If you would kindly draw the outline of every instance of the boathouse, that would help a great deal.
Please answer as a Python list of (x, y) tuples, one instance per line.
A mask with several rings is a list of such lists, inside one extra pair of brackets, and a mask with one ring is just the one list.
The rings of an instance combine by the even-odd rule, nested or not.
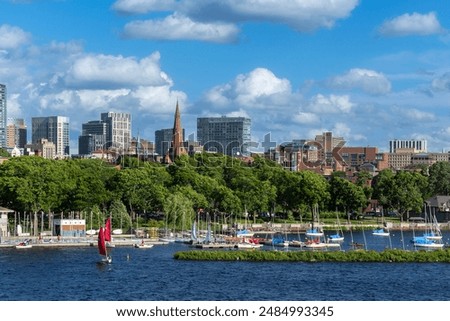
[(0, 207), (0, 238), (9, 236), (8, 233), (8, 213), (14, 213), (14, 211), (3, 207)]
[(54, 236), (69, 237), (86, 237), (86, 221), (83, 219), (55, 219), (53, 222), (53, 232)]

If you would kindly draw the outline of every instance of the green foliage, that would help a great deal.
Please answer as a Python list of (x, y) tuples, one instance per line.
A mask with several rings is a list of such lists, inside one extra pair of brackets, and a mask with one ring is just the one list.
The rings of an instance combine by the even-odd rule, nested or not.
[[(344, 173), (336, 173), (328, 180), (321, 175), (311, 171), (291, 172), (271, 161), (257, 156), (252, 164), (237, 159), (217, 154), (204, 153), (191, 156), (183, 155), (170, 166), (154, 163), (140, 162), (135, 158), (124, 158), (122, 163), (128, 165), (119, 169), (100, 160), (89, 159), (69, 160), (48, 160), (33, 156), (12, 158), (0, 165), (0, 205), (20, 212), (83, 212), (87, 218), (92, 209), (106, 213), (110, 207), (120, 201), (128, 217), (134, 220), (138, 214), (166, 211), (174, 222), (180, 226), (180, 213), (184, 213), (187, 221), (200, 207), (209, 213), (221, 213), (222, 217), (242, 216), (245, 211), (256, 216), (263, 212), (282, 212), (287, 220), (308, 220), (313, 214), (318, 207), (322, 213), (339, 211), (344, 213), (364, 207), (371, 194), (386, 209), (394, 209), (401, 213), (413, 210), (420, 210), (425, 199), (432, 194), (448, 194), (450, 189), (450, 163), (436, 163), (429, 168), (428, 176), (423, 175), (427, 171), (417, 172), (383, 170), (373, 179), (371, 188), (367, 184), (372, 176), (365, 173), (360, 173), (355, 184), (346, 179)], [(97, 217), (92, 223), (96, 226)]]
[(429, 185), (428, 188), (432, 195), (450, 195), (450, 162), (437, 162), (429, 167), (429, 176), (428, 181)]
[(109, 215), (111, 216), (112, 226), (113, 228), (118, 229), (116, 228), (121, 228), (126, 231), (130, 228), (131, 228), (132, 224), (131, 219), (124, 204), (119, 200), (114, 200), (111, 205), (109, 209)]
[(175, 253), (174, 258), (180, 260), (215, 261), (281, 261), (304, 262), (369, 262), (400, 263), (425, 262), (434, 263), (450, 263), (450, 250), (424, 251), (416, 251), (394, 250), (390, 249), (381, 252), (360, 250), (344, 252), (342, 251), (249, 251), (185, 251)]

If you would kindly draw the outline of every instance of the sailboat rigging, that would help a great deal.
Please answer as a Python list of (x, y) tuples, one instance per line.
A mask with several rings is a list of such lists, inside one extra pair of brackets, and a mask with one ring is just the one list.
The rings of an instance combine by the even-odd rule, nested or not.
[(102, 261), (102, 263), (106, 263), (108, 264), (112, 263), (112, 258), (108, 252), (106, 245), (106, 241), (111, 239), (111, 225), (110, 218), (108, 218), (105, 224), (105, 228), (101, 227), (100, 228), (98, 235), (98, 246), (99, 254), (103, 256)]

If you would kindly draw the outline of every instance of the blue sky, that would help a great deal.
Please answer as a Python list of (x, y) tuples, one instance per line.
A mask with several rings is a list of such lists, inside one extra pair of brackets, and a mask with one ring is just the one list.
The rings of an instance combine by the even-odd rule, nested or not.
[(176, 100), (180, 104), (183, 125), (187, 134), (196, 133), (196, 117), (227, 115), (251, 117), (252, 121), (252, 134), (254, 142), (261, 142), (268, 132), (277, 143), (299, 139), (309, 139), (326, 130), (347, 139), (347, 146), (376, 146), (386, 152), (389, 139), (428, 139), (429, 151), (450, 150), (450, 4), (441, 0), (376, 0), (119, 0), (115, 1), (63, 0), (0, 0), (0, 82), (8, 86), (8, 117), (23, 117), (30, 126), (32, 116), (69, 116), (71, 123), (71, 151), (77, 153), (77, 139), (83, 122), (100, 118), (100, 113), (108, 111), (129, 111), (133, 118), (133, 134), (154, 141), (154, 130), (172, 127)]

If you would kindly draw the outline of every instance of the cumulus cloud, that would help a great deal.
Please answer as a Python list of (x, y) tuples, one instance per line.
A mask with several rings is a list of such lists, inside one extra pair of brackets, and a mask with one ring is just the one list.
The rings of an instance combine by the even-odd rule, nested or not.
[(14, 49), (19, 47), (29, 42), (31, 35), (18, 27), (7, 25), (0, 25), (0, 49), (8, 50), (9, 49)]
[(206, 93), (205, 100), (211, 103), (216, 103), (221, 106), (232, 104), (237, 104), (241, 106), (256, 108), (266, 108), (271, 109), (286, 105), (294, 95), (291, 90), (291, 86), (289, 80), (277, 77), (269, 70), (265, 68), (257, 68), (247, 74), (240, 74), (230, 83), (221, 86), (217, 86)]
[(407, 13), (392, 19), (384, 22), (379, 29), (379, 33), (384, 36), (408, 36), (415, 35), (424, 36), (443, 33), (444, 30), (441, 26), (438, 20), (435, 12), (431, 12), (427, 14), (421, 14), (416, 12), (411, 14)]
[(133, 21), (125, 25), (125, 36), (132, 38), (157, 39), (165, 39), (169, 40), (180, 39), (211, 41), (216, 36), (219, 42), (227, 42), (234, 41), (239, 30), (235, 24), (258, 21), (270, 22), (280, 24), (285, 24), (300, 32), (310, 32), (320, 28), (332, 28), (337, 20), (347, 18), (360, 0), (342, 0), (338, 1), (332, 0), (238, 0), (189, 0), (169, 1), (153, 0), (149, 1), (139, 0), (117, 0), (111, 8), (121, 13), (140, 14), (151, 12), (159, 12), (172, 11), (171, 15), (161, 20)]
[(129, 38), (149, 39), (160, 40), (198, 40), (208, 42), (224, 43), (228, 42), (232, 42), (236, 40), (239, 30), (234, 24), (218, 22), (207, 23), (194, 21), (188, 17), (178, 14), (174, 14), (161, 20), (132, 21), (124, 26), (124, 37)]
[(391, 84), (384, 74), (372, 70), (355, 68), (350, 70), (346, 74), (337, 76), (330, 79), (328, 83), (332, 88), (345, 89), (350, 89), (357, 88), (362, 90), (367, 93), (376, 95), (388, 93), (391, 89)]
[(322, 94), (319, 94), (313, 97), (312, 97), (306, 107), (309, 111), (317, 113), (327, 114), (344, 113), (349, 113), (354, 105), (355, 104), (350, 101), (350, 97), (347, 95), (338, 96), (340, 95), (329, 95), (328, 97)]
[(307, 112), (299, 112), (293, 116), (293, 121), (296, 123), (306, 125), (314, 124), (319, 122), (320, 120), (319, 116), (313, 113)]
[(133, 57), (129, 57), (105, 55), (85, 55), (75, 60), (65, 78), (65, 82), (71, 86), (75, 86), (103, 88), (144, 85), (152, 85), (157, 86), (171, 83), (170, 79), (165, 73), (161, 71), (159, 64), (160, 54), (157, 52), (138, 61)]

